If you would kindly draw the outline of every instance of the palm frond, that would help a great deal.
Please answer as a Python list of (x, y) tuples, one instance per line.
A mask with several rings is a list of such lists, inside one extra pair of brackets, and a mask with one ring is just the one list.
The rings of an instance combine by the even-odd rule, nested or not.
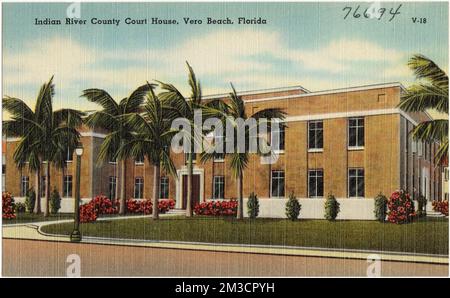
[(441, 142), (439, 147), (435, 155), (435, 162), (438, 164), (446, 164), (444, 163), (448, 162), (449, 146), (448, 138)]
[(38, 156), (39, 156), (39, 149), (36, 143), (33, 138), (33, 134), (27, 134), (19, 141), (15, 150), (13, 154), (13, 158), (16, 165), (21, 170), (27, 163), (29, 169), (34, 170), (39, 169), (41, 165), (40, 164)]
[(134, 90), (130, 96), (122, 100), (119, 105), (121, 110), (123, 114), (129, 113), (138, 112), (140, 107), (144, 101), (144, 99), (147, 94), (150, 90), (152, 90), (155, 85), (147, 82), (147, 83), (141, 86), (140, 86), (135, 90)]
[(188, 77), (188, 83), (191, 89), (191, 96), (190, 98), (192, 102), (196, 104), (200, 104), (202, 99), (202, 95), (200, 83), (197, 79), (195, 73), (193, 69), (187, 61), (186, 62), (189, 74)]
[(247, 168), (249, 160), (249, 154), (247, 153), (231, 153), (230, 156), (230, 167), (232, 171), (234, 178), (238, 178), (244, 171), (246, 167)]
[(2, 124), (2, 135), (8, 138), (21, 137), (26, 133), (28, 132), (25, 125), (21, 122), (13, 120), (4, 120)]
[(20, 99), (7, 96), (5, 96), (2, 101), (2, 105), (3, 109), (10, 113), (13, 116), (22, 117), (30, 119), (34, 119), (34, 113), (31, 109), (25, 102)]
[(52, 100), (53, 100), (54, 92), (53, 75), (49, 81), (42, 86), (39, 93), (36, 101), (35, 110), (35, 117), (37, 122), (43, 124), (45, 123), (48, 126), (52, 125), (51, 123), (53, 119), (51, 119), (53, 111)]
[(426, 79), (430, 83), (436, 86), (446, 87), (448, 91), (448, 77), (446, 73), (436, 64), (430, 59), (420, 54), (416, 54), (409, 60), (408, 65), (414, 72), (415, 76), (419, 79)]
[(428, 142), (441, 141), (448, 139), (448, 120), (440, 119), (436, 120), (433, 120), (422, 122), (417, 125), (412, 132), (414, 139)]
[(156, 81), (159, 83), (161, 89), (166, 90), (159, 93), (158, 96), (165, 106), (172, 107), (173, 111), (177, 111), (178, 116), (181, 117), (190, 118), (192, 112), (187, 100), (175, 86), (171, 84), (167, 84), (160, 81)]
[(448, 89), (446, 90), (439, 86), (428, 84), (415, 84), (408, 88), (406, 92), (402, 96), (401, 100), (398, 106), (402, 109), (407, 112), (415, 112), (424, 111), (428, 109), (435, 109), (440, 112), (448, 114)]
[(161, 150), (160, 159), (160, 163), (163, 169), (169, 174), (175, 177), (177, 177), (177, 171), (175, 166), (170, 156), (170, 152), (169, 154), (166, 150)]
[(238, 96), (236, 91), (232, 83), (230, 83), (232, 90), (232, 91), (229, 95), (230, 100), (229, 105), (229, 110), (230, 116), (234, 117), (235, 118), (241, 118), (245, 119), (247, 118), (245, 114), (245, 107), (244, 102), (240, 96)]
[(102, 107), (104, 112), (111, 115), (116, 115), (120, 114), (119, 106), (117, 102), (113, 99), (109, 93), (104, 90), (100, 89), (90, 88), (92, 89), (87, 89), (83, 91), (83, 93), (80, 97), (85, 97), (88, 101), (99, 104)]
[(117, 117), (116, 118), (117, 115), (110, 114), (103, 110), (99, 111), (97, 111), (87, 116), (84, 120), (84, 122), (88, 127), (93, 128), (97, 127), (105, 129), (109, 131), (113, 131), (117, 129), (120, 127), (120, 123)]
[(81, 117), (85, 116), (85, 113), (74, 109), (62, 109), (58, 110), (53, 113), (55, 126), (61, 125), (64, 124), (70, 127), (79, 127), (81, 126), (83, 121)]
[(101, 144), (97, 159), (97, 164), (99, 164), (112, 160), (116, 160), (117, 158), (118, 153), (117, 153), (122, 144), (122, 139), (120, 133), (120, 131), (113, 131), (115, 132), (110, 132), (105, 138)]

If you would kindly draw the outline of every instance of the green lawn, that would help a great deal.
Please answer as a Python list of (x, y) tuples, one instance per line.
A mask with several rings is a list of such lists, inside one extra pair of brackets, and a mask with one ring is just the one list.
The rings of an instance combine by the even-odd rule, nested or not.
[[(195, 217), (190, 219), (181, 218), (163, 218), (158, 221), (153, 221), (148, 218), (130, 219), (98, 222), (81, 225), (82, 235), (89, 236), (136, 239), (167, 240), (219, 243), (264, 244), (313, 247), (334, 248), (363, 249), (404, 252), (411, 252), (448, 255), (448, 219), (442, 218), (434, 218), (422, 219), (414, 223), (402, 225), (372, 221), (342, 221), (330, 222), (323, 220), (302, 220), (294, 222), (283, 219), (262, 219), (238, 221), (230, 218)], [(63, 223), (43, 227), (43, 231), (47, 233), (69, 235), (74, 225)]]
[(38, 215), (22, 212), (16, 214), (16, 218), (8, 220), (3, 218), (2, 223), (3, 225), (34, 222), (49, 221), (61, 220), (66, 219), (73, 219), (73, 214), (67, 213), (50, 214), (49, 217), (44, 217), (42, 213)]

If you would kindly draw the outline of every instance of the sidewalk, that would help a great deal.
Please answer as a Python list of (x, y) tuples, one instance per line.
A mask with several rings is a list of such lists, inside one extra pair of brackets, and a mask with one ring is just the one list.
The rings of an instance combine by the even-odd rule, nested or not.
[[(190, 242), (128, 239), (92, 237), (84, 236), (81, 243), (104, 244), (126, 246), (191, 250), (224, 252), (266, 254), (298, 256), (304, 256), (334, 258), (359, 259), (377, 259), (388, 261), (409, 262), (439, 264), (448, 265), (449, 259), (447, 255), (433, 255), (406, 253), (402, 253), (375, 251), (355, 250), (349, 249), (341, 250), (320, 248), (279, 246), (223, 244)], [(70, 242), (69, 236), (62, 236), (47, 234), (41, 231), (41, 227), (55, 223), (72, 222), (72, 220), (57, 221), (17, 224), (3, 226), (3, 238), (48, 241)], [(119, 217), (117, 218), (100, 218), (99, 221), (106, 220), (118, 220), (130, 217)], [(146, 217), (150, 219), (150, 215), (132, 216), (132, 218)], [(176, 214), (168, 214), (164, 216), (176, 216)]]

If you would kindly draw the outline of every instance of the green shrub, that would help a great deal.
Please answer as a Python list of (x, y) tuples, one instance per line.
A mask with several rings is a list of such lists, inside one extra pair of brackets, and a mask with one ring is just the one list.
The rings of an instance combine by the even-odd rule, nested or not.
[(299, 216), (301, 209), (301, 205), (296, 197), (293, 192), (289, 195), (289, 198), (286, 204), (286, 214), (287, 218), (293, 221), (297, 220)]
[(247, 208), (248, 216), (251, 218), (255, 218), (258, 216), (259, 212), (259, 201), (256, 194), (253, 192), (252, 192), (249, 197), (249, 198), (247, 202)]
[(385, 196), (381, 193), (380, 193), (375, 197), (374, 202), (374, 206), (375, 204), (374, 210), (375, 218), (380, 222), (384, 222), (386, 221), (387, 211), (387, 206), (388, 200), (386, 196)]
[(16, 214), (17, 213), (22, 213), (26, 211), (26, 205), (24, 203), (18, 202), (14, 204), (16, 205), (14, 206)]
[(325, 202), (325, 216), (324, 214), (325, 219), (332, 221), (336, 219), (337, 216), (340, 211), (340, 205), (338, 201), (336, 199), (334, 195), (330, 194), (329, 194)]
[(50, 207), (50, 211), (52, 214), (56, 214), (59, 210), (61, 207), (61, 198), (56, 188), (55, 187), (50, 197), (50, 203), (49, 201)]
[(36, 199), (36, 195), (35, 191), (31, 188), (27, 191), (27, 194), (25, 199), (26, 211), (29, 213), (33, 213), (33, 212), (35, 205)]
[(426, 198), (422, 195), (419, 195), (417, 199), (418, 205), (417, 216), (420, 217), (426, 216), (426, 208), (427, 202)]

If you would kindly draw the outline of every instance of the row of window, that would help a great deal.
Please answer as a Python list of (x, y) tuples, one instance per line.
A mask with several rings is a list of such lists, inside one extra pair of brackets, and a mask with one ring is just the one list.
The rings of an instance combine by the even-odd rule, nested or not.
[[(364, 197), (364, 169), (360, 168), (349, 168), (348, 171), (348, 197)], [(324, 196), (324, 173), (322, 169), (309, 169), (308, 172), (308, 197), (313, 198), (319, 198)], [(271, 176), (271, 197), (285, 197), (285, 175), (284, 171), (280, 171), (272, 171)]]
[[(364, 197), (364, 169), (360, 168), (350, 168), (348, 171), (348, 197)], [(308, 172), (308, 196), (312, 198), (324, 197), (324, 174), (322, 169), (310, 169)], [(271, 172), (271, 182), (270, 189), (271, 197), (285, 197), (285, 172), (280, 170), (275, 170)], [(225, 190), (225, 180), (224, 176), (213, 176), (213, 199), (223, 199)], [(134, 198), (142, 199), (144, 194), (144, 177), (135, 177), (134, 188)], [(72, 197), (73, 180), (71, 175), (63, 176), (63, 197)], [(169, 178), (165, 176), (160, 178), (160, 199), (165, 199), (169, 198)], [(116, 198), (117, 180), (117, 176), (109, 176), (109, 198)], [(21, 196), (25, 196), (26, 192), (29, 188), (29, 176), (22, 176), (21, 181)], [(45, 176), (42, 176), (41, 185), (41, 193), (43, 194), (45, 190)]]
[[(142, 177), (135, 177), (134, 190), (134, 198), (139, 199), (140, 199), (144, 198), (144, 178)], [(159, 199), (168, 199), (169, 197), (169, 178), (165, 176), (161, 177), (160, 178), (160, 182)], [(110, 182), (109, 187), (110, 197), (116, 197), (115, 193), (116, 187), (116, 180), (117, 180), (115, 176), (111, 176), (110, 178)]]
[[(348, 171), (348, 197), (364, 197), (364, 169), (360, 168), (350, 168)], [(312, 169), (308, 171), (308, 197), (315, 198), (319, 198), (324, 196), (324, 174), (322, 169)], [(283, 171), (275, 170), (271, 172), (271, 180), (270, 191), (271, 197), (285, 197), (285, 172)], [(219, 199), (224, 198), (225, 181), (223, 176), (213, 176), (213, 199)]]
[[(73, 179), (71, 175), (63, 176), (63, 188), (62, 197), (72, 197)], [(160, 180), (160, 199), (165, 199), (169, 198), (169, 178), (164, 176)], [(143, 177), (136, 177), (134, 187), (134, 198), (143, 198), (144, 185), (144, 181)], [(110, 176), (109, 181), (108, 192), (109, 198), (116, 198), (117, 176)], [(22, 176), (20, 190), (21, 196), (26, 196), (27, 191), (30, 187), (30, 183), (29, 176)], [(45, 188), (46, 176), (42, 176), (41, 181), (40, 190), (41, 194), (45, 194)]]
[[(364, 118), (360, 117), (356, 118), (348, 118), (348, 146), (351, 148), (357, 148), (364, 147)], [(315, 150), (322, 150), (324, 142), (323, 139), (323, 121), (321, 120), (308, 121), (308, 149)], [(279, 147), (278, 149), (282, 151), (285, 150), (285, 126), (280, 125), (278, 130), (279, 134)], [(223, 161), (225, 156), (224, 153), (217, 153), (215, 157), (214, 156), (214, 161)], [(136, 165), (144, 165), (144, 158), (138, 158), (134, 161)], [(197, 155), (193, 152), (193, 161), (195, 162)], [(188, 160), (188, 155), (186, 152), (185, 157), (186, 164)], [(214, 136), (215, 142), (221, 136)], [(270, 142), (273, 143), (272, 137)]]
[[(348, 118), (348, 147), (352, 148), (364, 147), (364, 118), (361, 117), (357, 118)], [(316, 120), (314, 121), (308, 121), (308, 149), (316, 150), (319, 149), (323, 149), (323, 120)]]
[[(72, 197), (73, 181), (73, 179), (72, 175), (65, 175), (67, 176), (63, 176), (63, 189), (62, 196), (65, 197)], [(29, 176), (22, 176), (21, 178), (20, 191), (21, 196), (26, 196), (27, 192), (28, 191), (30, 187), (30, 183)], [(40, 192), (42, 195), (45, 194), (46, 184), (46, 176), (41, 176)]]

